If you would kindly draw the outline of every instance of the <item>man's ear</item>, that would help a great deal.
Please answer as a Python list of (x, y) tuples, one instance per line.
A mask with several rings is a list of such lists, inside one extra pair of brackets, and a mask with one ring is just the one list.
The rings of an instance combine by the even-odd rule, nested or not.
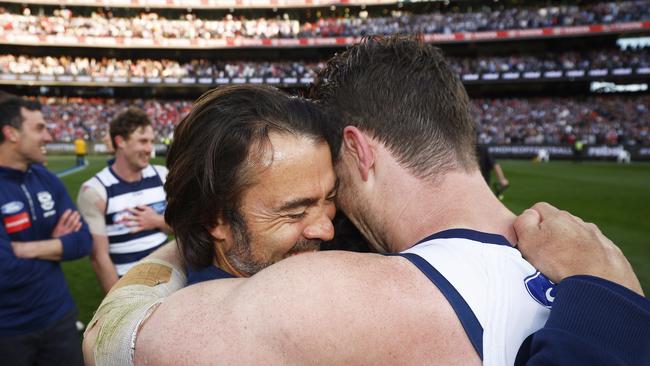
[(357, 163), (357, 167), (364, 181), (367, 181), (370, 170), (373, 168), (375, 161), (375, 152), (368, 137), (360, 130), (356, 127), (352, 126), (346, 126), (343, 131), (343, 144), (348, 151), (353, 157)]
[(3, 135), (5, 141), (17, 142), (18, 138), (19, 130), (14, 127), (10, 125), (4, 125), (1, 132)]
[(223, 218), (218, 218), (216, 226), (210, 232), (214, 238), (218, 241), (224, 241), (228, 240), (232, 237), (230, 224), (226, 222)]
[(125, 142), (124, 136), (118, 135), (116, 136), (115, 137), (115, 142), (116, 146), (114, 146), (115, 150), (117, 147), (124, 148)]

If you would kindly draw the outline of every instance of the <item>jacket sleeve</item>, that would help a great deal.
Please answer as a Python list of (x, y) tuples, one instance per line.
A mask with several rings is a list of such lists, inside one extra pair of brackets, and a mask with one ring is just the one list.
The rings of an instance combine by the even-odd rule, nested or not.
[(558, 285), (557, 293), (549, 319), (544, 327), (526, 339), (518, 353), (514, 365), (650, 365), (650, 300), (610, 281), (595, 277), (582, 275), (567, 278)]
[[(63, 247), (63, 251), (61, 259), (63, 261), (77, 259), (89, 255), (92, 249), (92, 238), (87, 224), (82, 216), (82, 226), (79, 231), (70, 233), (59, 238), (61, 240)], [(65, 187), (57, 177), (57, 206), (60, 208), (57, 213), (57, 219), (68, 209), (78, 211), (71, 199)]]

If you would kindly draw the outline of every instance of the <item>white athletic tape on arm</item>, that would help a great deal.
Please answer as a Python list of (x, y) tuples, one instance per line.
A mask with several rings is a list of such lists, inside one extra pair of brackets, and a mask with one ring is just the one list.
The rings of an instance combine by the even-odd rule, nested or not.
[(138, 267), (142, 268), (163, 266), (171, 269), (171, 275), (162, 281), (156, 280), (151, 284), (151, 278), (144, 278), (141, 283), (128, 284), (121, 287), (119, 281), (116, 287), (105, 297), (88, 326), (86, 332), (97, 324), (97, 320), (101, 320), (98, 333), (93, 351), (96, 366), (132, 366), (136, 339), (138, 330), (146, 319), (168, 295), (184, 287), (187, 283), (187, 279), (184, 273), (166, 262), (155, 259), (146, 259), (133, 268), (130, 272)]

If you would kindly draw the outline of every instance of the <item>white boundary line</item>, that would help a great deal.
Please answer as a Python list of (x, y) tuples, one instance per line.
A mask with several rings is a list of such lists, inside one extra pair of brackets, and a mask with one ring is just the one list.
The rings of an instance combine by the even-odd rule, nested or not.
[(84, 165), (71, 168), (65, 170), (56, 174), (56, 176), (60, 178), (80, 171), (85, 169), (89, 164), (88, 160), (85, 160), (85, 161)]

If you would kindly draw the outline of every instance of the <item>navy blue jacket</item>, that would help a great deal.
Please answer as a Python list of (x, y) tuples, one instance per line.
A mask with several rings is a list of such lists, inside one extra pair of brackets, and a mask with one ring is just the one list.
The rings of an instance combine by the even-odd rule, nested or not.
[[(19, 259), (14, 255), (11, 245), (12, 241), (26, 242), (52, 239), (52, 232), (60, 217), (66, 209), (76, 209), (63, 184), (57, 177), (41, 165), (33, 164), (24, 172), (0, 166), (0, 257), (0, 337), (24, 334), (45, 328), (57, 321), (76, 307), (69, 292), (59, 261), (52, 261), (36, 259)], [(92, 248), (92, 239), (85, 221), (80, 231), (60, 237), (63, 247), (62, 260), (72, 260), (88, 255)]]
[(515, 364), (532, 366), (551, 365), (650, 365), (650, 300), (614, 283), (591, 276), (574, 276), (561, 281), (556, 288), (557, 292), (550, 316), (545, 326), (528, 338), (520, 348)]

